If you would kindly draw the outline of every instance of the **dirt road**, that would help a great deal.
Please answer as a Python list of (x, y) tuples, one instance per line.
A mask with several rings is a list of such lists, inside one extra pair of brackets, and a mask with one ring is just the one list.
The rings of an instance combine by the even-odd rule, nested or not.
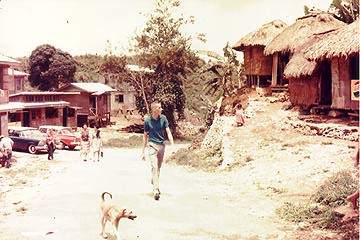
[[(18, 160), (16, 168), (12, 170), (0, 169), (7, 177), (13, 170), (14, 179), (0, 185), (1, 214), (0, 225), (0, 239), (16, 240), (61, 239), (100, 239), (99, 207), (100, 195), (103, 191), (111, 192), (115, 201), (120, 205), (132, 209), (139, 217), (135, 220), (122, 220), (119, 227), (121, 239), (171, 240), (220, 240), (297, 239), (295, 234), (299, 226), (281, 221), (274, 212), (284, 201), (297, 199), (301, 201), (306, 201), (315, 188), (324, 179), (340, 169), (350, 169), (352, 165), (350, 145), (354, 143), (317, 137), (302, 137), (298, 134), (278, 129), (275, 124), (280, 118), (267, 117), (282, 107), (275, 105), (265, 105), (261, 108), (268, 115), (258, 114), (258, 121), (254, 118), (247, 123), (252, 127), (234, 129), (229, 137), (235, 160), (244, 165), (235, 167), (231, 170), (208, 172), (199, 171), (168, 163), (163, 166), (160, 180), (162, 193), (160, 201), (154, 201), (151, 192), (149, 163), (140, 160), (140, 149), (106, 149), (104, 157), (101, 162), (84, 162), (80, 160), (78, 151), (55, 151), (55, 161), (46, 161), (46, 155), (31, 156), (24, 153), (14, 153)], [(311, 239), (319, 239), (318, 236), (324, 236), (328, 239), (337, 239), (335, 233), (319, 230)], [(167, 149), (167, 154), (186, 145), (176, 145)], [(106, 232), (111, 232), (109, 227)]]
[[(33, 183), (31, 187), (15, 189), (7, 193), (5, 210), (8, 214), (1, 222), (2, 228), (9, 233), (0, 239), (101, 239), (98, 235), (100, 231), (99, 216), (99, 203), (101, 191), (108, 191), (112, 193), (114, 198), (119, 204), (132, 209), (139, 216), (135, 221), (125, 220), (120, 223), (121, 239), (241, 239), (241, 237), (260, 236), (278, 233), (277, 225), (268, 219), (264, 209), (260, 211), (254, 202), (252, 207), (248, 207), (249, 202), (241, 200), (241, 192), (233, 192), (231, 183), (237, 179), (229, 179), (223, 180), (223, 175), (189, 171), (182, 167), (164, 165), (161, 178), (161, 189), (162, 193), (160, 201), (154, 201), (151, 194), (149, 163), (139, 160), (139, 150), (107, 149), (105, 153), (105, 158), (100, 162), (80, 162), (77, 151), (58, 151), (49, 177)], [(45, 161), (46, 156), (40, 156), (41, 161)], [(267, 209), (274, 206), (263, 206)], [(247, 227), (243, 228), (244, 223)]]

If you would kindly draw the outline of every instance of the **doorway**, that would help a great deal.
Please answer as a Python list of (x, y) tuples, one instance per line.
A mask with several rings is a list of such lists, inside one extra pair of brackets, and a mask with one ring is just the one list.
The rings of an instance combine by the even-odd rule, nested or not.
[(66, 107), (64, 108), (63, 109), (63, 126), (66, 127), (67, 125), (68, 110), (68, 108)]
[(332, 103), (332, 89), (331, 70), (331, 62), (329, 61), (323, 61), (320, 65), (319, 69), (320, 71), (320, 97), (319, 101), (320, 105), (331, 105)]
[(24, 109), (23, 114), (23, 126), (26, 127), (30, 127), (30, 110), (28, 109)]

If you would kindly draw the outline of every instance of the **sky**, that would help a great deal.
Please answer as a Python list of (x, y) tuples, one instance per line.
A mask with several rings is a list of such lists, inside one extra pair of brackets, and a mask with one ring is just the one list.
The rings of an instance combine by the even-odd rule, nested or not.
[[(141, 32), (147, 20), (145, 15), (152, 12), (155, 7), (155, 0), (23, 0), (0, 0), (0, 54), (10, 57), (18, 57), (29, 56), (36, 47), (42, 44), (48, 44), (67, 52), (74, 56), (85, 54), (95, 54), (104, 55), (109, 41), (114, 54), (127, 54), (131, 39), (137, 32)], [(204, 33), (207, 39), (206, 44), (194, 39), (191, 46), (195, 50), (210, 50), (221, 54), (224, 47), (228, 41), (232, 45), (246, 34), (259, 28), (264, 24), (279, 19), (290, 25), (299, 17), (304, 16), (304, 5), (317, 8), (323, 10), (327, 10), (332, 0), (186, 0), (182, 0), (179, 12), (187, 16), (194, 16), (195, 23), (186, 27), (185, 32), (191, 34)]]

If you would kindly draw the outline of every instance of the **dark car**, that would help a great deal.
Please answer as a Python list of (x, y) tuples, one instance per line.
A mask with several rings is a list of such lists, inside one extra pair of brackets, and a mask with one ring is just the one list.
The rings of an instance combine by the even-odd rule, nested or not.
[(13, 150), (26, 151), (32, 154), (34, 154), (41, 151), (47, 151), (47, 147), (45, 138), (44, 136), (38, 129), (29, 127), (10, 127), (9, 125), (8, 129), (8, 133), (10, 138), (14, 141)]
[(55, 126), (47, 125), (43, 125), (45, 126), (40, 126), (39, 129), (42, 133), (46, 133), (48, 129), (53, 129), (56, 134), (55, 144), (57, 149), (63, 149), (67, 147), (71, 150), (75, 149), (75, 147), (80, 146), (80, 137), (75, 134), (71, 127)]

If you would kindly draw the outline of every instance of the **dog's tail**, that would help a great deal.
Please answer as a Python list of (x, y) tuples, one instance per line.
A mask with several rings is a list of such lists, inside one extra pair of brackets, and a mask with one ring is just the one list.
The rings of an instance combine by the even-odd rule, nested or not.
[(105, 196), (107, 193), (110, 197), (111, 198), (112, 198), (112, 194), (108, 192), (103, 192), (101, 195), (102, 202), (103, 201), (105, 201)]

